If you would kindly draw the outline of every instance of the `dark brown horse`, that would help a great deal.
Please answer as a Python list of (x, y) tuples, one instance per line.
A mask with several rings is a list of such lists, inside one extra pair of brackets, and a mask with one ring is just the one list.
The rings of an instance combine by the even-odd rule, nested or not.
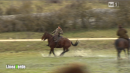
[(119, 59), (120, 58), (120, 54), (122, 50), (125, 52), (125, 56), (126, 54), (126, 50), (127, 48), (127, 53), (129, 58), (129, 49), (130, 43), (128, 43), (128, 41), (126, 39), (120, 38), (115, 41), (115, 45), (117, 52), (117, 58)]
[[(59, 42), (57, 44), (54, 42), (53, 37), (51, 34), (49, 34), (48, 32), (45, 32), (44, 35), (42, 36), (42, 38), (41, 38), (43, 40), (43, 39), (45, 40), (48, 39), (49, 46), (51, 49), (50, 49), (49, 57), (51, 55), (51, 51), (53, 53), (54, 56), (56, 56), (54, 52), (54, 48), (63, 48), (63, 52), (60, 54), (60, 56), (64, 55), (64, 53), (69, 51), (69, 48), (72, 44), (73, 46), (77, 46), (78, 45), (78, 41), (77, 40), (75, 44), (72, 43), (69, 39), (63, 37), (60, 38)], [(58, 44), (58, 45), (57, 45)]]

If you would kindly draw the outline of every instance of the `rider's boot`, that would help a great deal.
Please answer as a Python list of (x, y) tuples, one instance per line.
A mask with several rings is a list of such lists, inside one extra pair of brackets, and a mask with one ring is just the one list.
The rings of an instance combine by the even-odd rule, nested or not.
[(58, 42), (57, 41), (55, 42), (56, 46), (54, 47), (58, 47)]

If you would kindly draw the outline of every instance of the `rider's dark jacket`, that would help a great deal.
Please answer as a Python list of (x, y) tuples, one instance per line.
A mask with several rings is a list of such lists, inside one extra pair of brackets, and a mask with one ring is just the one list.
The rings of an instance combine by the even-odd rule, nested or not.
[(117, 32), (117, 36), (119, 36), (119, 38), (129, 39), (128, 35), (127, 34), (127, 30), (126, 30), (123, 28), (119, 28)]

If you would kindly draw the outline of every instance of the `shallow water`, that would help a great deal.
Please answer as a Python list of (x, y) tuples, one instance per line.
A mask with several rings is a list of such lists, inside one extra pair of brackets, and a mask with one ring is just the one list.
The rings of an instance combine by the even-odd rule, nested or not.
[[(90, 50), (72, 50), (68, 52), (62, 57), (54, 57), (52, 53), (51, 57), (48, 57), (49, 51), (30, 52), (12, 53), (5, 53), (1, 54), (0, 59), (0, 73), (16, 73), (20, 71), (22, 73), (49, 73), (51, 72), (58, 67), (65, 65), (69, 63), (71, 63), (76, 62), (85, 64), (90, 71), (92, 73), (129, 73), (130, 71), (130, 59), (129, 61), (126, 57), (125, 59), (124, 53), (121, 54), (122, 58), (123, 59), (117, 60), (116, 53), (116, 51), (112, 50), (99, 50), (95, 51), (88, 49)], [(10, 69), (6, 69), (6, 64), (14, 64), (12, 65), (19, 64), (24, 64), (26, 67), (26, 69), (22, 70)], [(61, 50), (55, 50), (56, 55), (61, 55), (59, 54), (63, 51)]]

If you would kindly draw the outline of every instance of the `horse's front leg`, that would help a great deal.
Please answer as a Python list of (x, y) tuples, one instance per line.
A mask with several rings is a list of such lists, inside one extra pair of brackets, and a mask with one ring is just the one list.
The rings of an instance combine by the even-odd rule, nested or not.
[(55, 53), (54, 52), (54, 48), (51, 48), (52, 51), (54, 56), (56, 57)]
[(49, 56), (51, 56), (51, 54), (52, 50), (50, 48)]

